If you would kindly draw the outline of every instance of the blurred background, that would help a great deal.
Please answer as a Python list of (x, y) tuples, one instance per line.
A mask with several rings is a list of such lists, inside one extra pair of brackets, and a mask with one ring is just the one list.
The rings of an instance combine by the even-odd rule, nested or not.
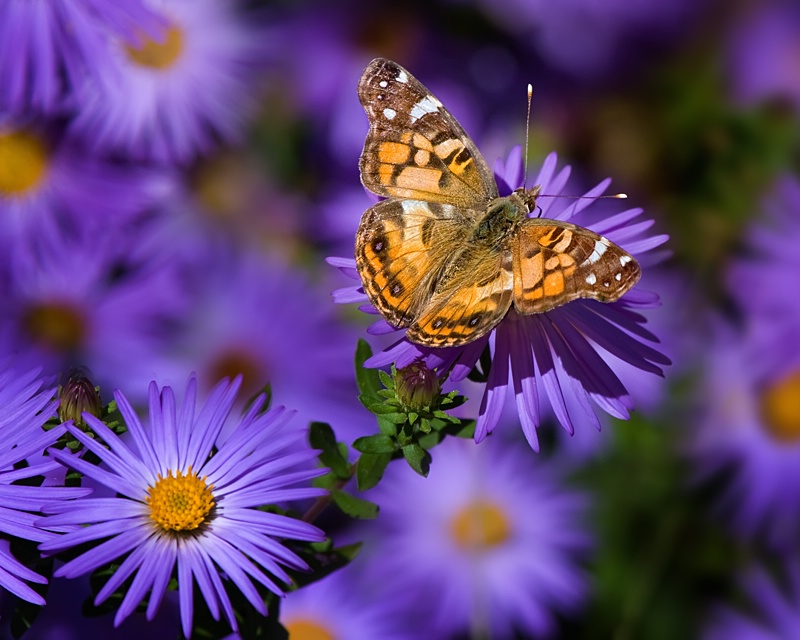
[[(671, 362), (664, 379), (636, 370), (619, 372), (638, 405), (630, 422), (606, 419), (600, 434), (587, 424), (571, 438), (545, 420), (540, 454), (529, 451), (511, 408), (489, 442), (444, 444), (427, 480), (395, 467), (371, 497), (383, 506), (379, 520), (355, 526), (327, 512), (319, 523), (342, 541), (367, 540), (361, 556), (345, 570), (287, 597), (281, 617), (294, 640), (345, 638), (800, 638), (800, 5), (795, 1), (647, 0), (419, 0), (401, 3), (124, 0), (108, 6), (89, 0), (40, 3), (6, 0), (0, 8), (0, 356), (56, 376), (83, 365), (108, 401), (113, 388), (142, 403), (150, 379), (182, 389), (193, 370), (207, 390), (219, 377), (242, 373), (248, 393), (270, 381), (275, 402), (298, 410), (297, 422), (328, 421), (344, 442), (375, 431), (374, 418), (358, 404), (352, 365), (356, 341), (371, 321), (353, 305), (333, 305), (330, 291), (349, 284), (324, 258), (351, 255), (361, 213), (374, 201), (359, 182), (358, 160), (368, 125), (355, 88), (365, 66), (377, 55), (398, 61), (428, 87), (462, 123), (490, 165), (525, 140), (526, 86), (533, 84), (529, 163), (533, 175), (550, 151), (573, 168), (568, 191), (579, 195), (606, 177), (670, 237), (666, 262), (647, 271), (641, 285), (660, 294), (664, 305), (647, 316)], [(28, 637), (79, 638), (90, 628), (69, 606), (48, 607)], [(155, 622), (127, 621), (114, 637), (140, 637), (141, 631), (177, 636), (176, 614), (167, 607)], [(482, 529), (464, 534), (458, 518), (477, 509)], [(56, 582), (57, 599), (84, 597)], [(480, 398), (477, 385), (460, 391)], [(110, 620), (90, 622), (108, 631)]]

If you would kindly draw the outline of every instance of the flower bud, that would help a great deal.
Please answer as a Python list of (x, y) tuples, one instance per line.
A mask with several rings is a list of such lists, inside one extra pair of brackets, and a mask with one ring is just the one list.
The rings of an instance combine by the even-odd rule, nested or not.
[(439, 395), (441, 388), (439, 379), (435, 370), (431, 369), (421, 360), (417, 360), (406, 367), (397, 370), (395, 376), (396, 394), (398, 399), (409, 409), (418, 410), (429, 408)]
[(99, 418), (102, 410), (102, 403), (98, 392), (89, 379), (85, 370), (80, 368), (69, 371), (66, 382), (59, 388), (59, 398), (58, 417), (63, 422), (72, 420), (76, 426), (86, 426), (81, 413), (87, 412)]

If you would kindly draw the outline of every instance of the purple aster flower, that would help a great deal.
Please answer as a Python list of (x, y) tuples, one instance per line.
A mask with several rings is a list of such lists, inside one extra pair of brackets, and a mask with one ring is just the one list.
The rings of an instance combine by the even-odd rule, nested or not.
[(244, 396), (254, 393), (267, 383), (271, 385), (273, 396), (278, 402), (298, 408), (298, 423), (305, 424), (313, 420), (330, 422), (341, 440), (350, 441), (371, 431), (374, 423), (357, 400), (358, 392), (353, 379), (352, 361), (356, 343), (356, 333), (338, 320), (325, 300), (328, 294), (298, 269), (260, 253), (240, 249), (236, 255), (219, 253), (217, 260), (192, 274), (192, 287), (196, 289), (192, 304), (192, 312), (183, 318), (179, 339), (174, 342), (174, 349), (164, 353), (166, 361), (159, 371), (173, 381), (196, 371), (202, 387), (209, 388), (221, 377), (243, 375)]
[(96, 74), (107, 65), (106, 40), (109, 35), (131, 39), (136, 32), (146, 31), (155, 36), (159, 33), (160, 21), (138, 0), (122, 0), (111, 2), (100, 0), (62, 0), (55, 2), (31, 2), (27, 0), (5, 0), (0, 7), (0, 109), (20, 113), (31, 109), (47, 113), (66, 106), (75, 86), (82, 83), (87, 75)]
[(618, 65), (632, 62), (630, 58), (626, 60), (622, 55), (631, 43), (652, 45), (659, 42), (664, 43), (678, 36), (692, 14), (693, 4), (686, 2), (653, 3), (646, 0), (617, 0), (609, 2), (597, 2), (593, 0), (567, 0), (556, 3), (539, 0), (528, 1), (505, 0), (500, 2), (483, 1), (485, 10), (503, 22), (512, 32), (523, 38), (534, 38), (542, 55), (554, 65), (579, 76), (588, 77), (618, 69)]
[(795, 555), (782, 563), (781, 567), (786, 579), (780, 583), (763, 568), (755, 567), (749, 570), (740, 581), (740, 585), (747, 598), (757, 611), (755, 617), (730, 606), (720, 606), (713, 611), (701, 637), (705, 640), (727, 640), (733, 638), (737, 640), (783, 640), (800, 636), (800, 562)]
[(800, 516), (795, 508), (800, 496), (800, 403), (800, 343), (796, 340), (797, 328), (790, 342), (768, 329), (744, 333), (718, 323), (714, 331), (715, 337), (708, 349), (706, 368), (698, 394), (703, 406), (703, 416), (691, 442), (690, 451), (696, 462), (698, 477), (702, 479), (722, 471), (731, 473), (719, 501), (719, 509), (739, 534), (749, 538), (760, 537), (773, 547), (794, 547), (800, 533)]
[(169, 257), (138, 252), (137, 245), (145, 236), (130, 229), (121, 244), (113, 228), (110, 235), (70, 238), (48, 227), (42, 227), (38, 238), (16, 243), (8, 255), (10, 275), (2, 322), (9, 338), (5, 341), (21, 355), (41, 363), (48, 375), (63, 372), (75, 366), (87, 366), (96, 377), (94, 382), (105, 388), (122, 385), (146, 385), (158, 366), (171, 327), (185, 310), (186, 294), (179, 285), (177, 266)]
[[(508, 392), (513, 390), (523, 431), (533, 450), (539, 450), (536, 429), (540, 425), (539, 396), (546, 396), (558, 421), (572, 435), (577, 416), (600, 428), (592, 403), (616, 418), (627, 420), (634, 401), (605, 359), (608, 354), (645, 372), (663, 375), (660, 365), (670, 364), (669, 359), (645, 342), (657, 343), (658, 339), (643, 326), (646, 320), (639, 311), (659, 306), (657, 294), (635, 289), (616, 302), (607, 305), (594, 300), (579, 299), (545, 313), (521, 315), (511, 308), (504, 319), (489, 335), (462, 347), (425, 348), (403, 339), (367, 361), (367, 366), (382, 367), (394, 362), (399, 369), (422, 357), (428, 366), (447, 374), (452, 382), (461, 382), (475, 366), (487, 345), (491, 349), (492, 364), (477, 423), (475, 440), (481, 442), (497, 425)], [(631, 209), (605, 216), (591, 216), (591, 210), (585, 211), (610, 183), (607, 179), (578, 200), (539, 196), (538, 202), (542, 218), (566, 220), (590, 229), (623, 247), (645, 267), (661, 259), (662, 255), (650, 251), (667, 241), (667, 236), (647, 234), (653, 220), (637, 220), (643, 210)], [(557, 156), (551, 153), (533, 183), (541, 186), (541, 194), (561, 195), (569, 176), (569, 166), (556, 172)], [(517, 146), (509, 155), (507, 163), (498, 162), (495, 171), (501, 195), (507, 194), (522, 182), (521, 150)], [(365, 302), (362, 288), (352, 287), (333, 293), (336, 302)], [(334, 259), (330, 262), (358, 280), (353, 261)], [(395, 330), (383, 320), (370, 328), (373, 333), (386, 333)], [(376, 314), (368, 304), (361, 309)]]
[(195, 582), (215, 620), (223, 612), (233, 631), (238, 626), (223, 579), (230, 581), (261, 614), (268, 613), (253, 581), (282, 596), (282, 589), (269, 574), (288, 584), (292, 580), (280, 565), (306, 570), (304, 562), (280, 543), (281, 539), (320, 541), (326, 536), (316, 527), (289, 517), (260, 510), (260, 506), (320, 496), (324, 491), (302, 486), (324, 470), (297, 470), (315, 458), (316, 451), (298, 446), (306, 432), (288, 426), (292, 413), (280, 407), (261, 414), (258, 401), (221, 436), (232, 409), (241, 381), (222, 381), (212, 390), (201, 410), (196, 412), (197, 382), (191, 377), (182, 406), (177, 406), (172, 388), (151, 384), (149, 394), (150, 421), (143, 425), (124, 395), (115, 391), (115, 397), (133, 442), (123, 440), (93, 416), (84, 416), (93, 431), (109, 446), (105, 447), (72, 425), (68, 431), (105, 464), (99, 467), (60, 451), (50, 451), (55, 458), (109, 490), (108, 496), (84, 498), (70, 509), (55, 503), (43, 508), (50, 515), (38, 523), (45, 528), (86, 525), (43, 544), (41, 550), (53, 553), (104, 540), (57, 570), (55, 576), (74, 578), (124, 557), (120, 565), (98, 594), (95, 603), (101, 603), (134, 576), (114, 619), (118, 626), (148, 594), (147, 619), (154, 617), (176, 570), (183, 634), (191, 635)]
[(99, 80), (88, 79), (76, 92), (76, 102), (81, 106), (72, 123), (72, 130), (89, 144), (99, 149), (114, 151), (129, 157), (164, 162), (186, 162), (213, 148), (219, 140), (234, 141), (238, 139), (249, 112), (253, 108), (254, 73), (270, 39), (269, 34), (255, 29), (238, 13), (234, 3), (214, 0), (154, 0), (150, 3), (166, 23), (164, 36), (158, 40), (143, 34), (138, 44), (131, 45), (123, 41), (110, 43), (107, 54), (114, 72)]
[[(0, 587), (29, 602), (40, 605), (46, 604), (44, 599), (24, 582), (44, 584), (48, 581), (18, 561), (9, 550), (9, 540), (15, 538), (37, 542), (49, 540), (55, 535), (34, 525), (44, 504), (83, 496), (89, 493), (88, 489), (13, 484), (18, 481), (49, 474), (61, 467), (56, 461), (42, 456), (45, 449), (53, 444), (67, 429), (61, 426), (46, 431), (42, 429), (43, 424), (54, 415), (57, 404), (54, 387), (48, 387), (35, 370), (20, 374), (4, 363), (0, 367), (0, 532), (5, 537), (0, 543)], [(22, 461), (27, 461), (30, 465), (16, 468)]]
[(800, 235), (797, 207), (800, 202), (800, 186), (794, 179), (783, 179), (766, 203), (764, 219), (751, 227), (745, 235), (749, 257), (737, 260), (732, 266), (728, 280), (733, 297), (740, 305), (742, 328), (738, 330), (717, 323), (708, 357), (701, 394), (704, 416), (692, 447), (701, 476), (729, 467), (733, 478), (726, 486), (720, 507), (731, 517), (735, 530), (748, 537), (762, 534), (770, 545), (794, 545), (800, 533), (800, 519), (794, 506), (800, 498), (800, 343), (800, 297), (789, 293), (797, 291), (796, 277), (800, 267), (797, 251)]
[(320, 580), (288, 594), (281, 604), (280, 617), (281, 624), (288, 630), (290, 638), (326, 639), (331, 638), (349, 639), (370, 638), (390, 640), (412, 639), (418, 636), (401, 632), (399, 621), (394, 616), (392, 600), (397, 596), (396, 590), (382, 589), (366, 582), (363, 575), (358, 575), (352, 564)]
[(5, 118), (0, 121), (0, 217), (4, 221), (0, 233), (0, 247), (20, 241), (21, 237), (39, 234), (43, 227), (58, 227), (68, 231), (92, 234), (111, 226), (128, 223), (158, 198), (162, 189), (160, 180), (149, 171), (105, 162), (86, 155), (83, 149), (35, 122)]
[(437, 447), (429, 478), (422, 478), (405, 465), (391, 466), (381, 484), (371, 494), (382, 506), (374, 543), (376, 570), (393, 578), (393, 601), (426, 637), (437, 638), (472, 631), (475, 637), (512, 638), (514, 628), (527, 637), (553, 634), (556, 615), (576, 612), (587, 594), (587, 577), (578, 564), (590, 545), (590, 538), (581, 522), (588, 506), (586, 496), (565, 488), (557, 469), (525, 450), (507, 446), (500, 440), (493, 440), (478, 448), (463, 440), (449, 439)]
[(763, 204), (761, 218), (749, 227), (745, 235), (746, 251), (742, 252), (745, 256), (735, 261), (729, 270), (727, 280), (728, 290), (739, 305), (748, 324), (769, 327), (760, 334), (771, 341), (770, 333), (786, 336), (789, 340), (800, 329), (800, 296), (786, 294), (797, 290), (797, 275), (800, 271), (800, 254), (797, 250), (800, 240), (800, 181), (793, 177), (783, 176), (777, 182)]
[(740, 16), (738, 23), (731, 32), (727, 48), (727, 66), (728, 83), (735, 99), (740, 103), (748, 105), (768, 100), (783, 99), (796, 110), (800, 110), (800, 79), (797, 72), (797, 61), (800, 56), (800, 7), (794, 2), (755, 3)]

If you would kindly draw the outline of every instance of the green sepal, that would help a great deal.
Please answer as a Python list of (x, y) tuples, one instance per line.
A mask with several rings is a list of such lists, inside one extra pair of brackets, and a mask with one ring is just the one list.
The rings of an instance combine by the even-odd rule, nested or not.
[(388, 465), (392, 459), (391, 453), (364, 453), (359, 458), (356, 468), (356, 480), (359, 491), (364, 491), (374, 487), (380, 482)]
[(363, 339), (359, 339), (357, 345), (355, 356), (355, 364), (356, 382), (361, 396), (376, 397), (381, 388), (379, 375), (376, 369), (364, 368), (364, 362), (372, 356), (372, 350), (368, 343)]
[[(392, 377), (383, 370), (378, 370), (378, 373), (380, 381), (386, 389), (393, 390), (395, 387), (395, 383)], [(394, 396), (394, 394), (391, 395)]]
[(378, 505), (374, 503), (355, 496), (339, 489), (335, 489), (331, 491), (331, 496), (338, 507), (347, 515), (353, 518), (362, 519), (373, 519), (377, 517), (379, 509)]
[(380, 434), (361, 437), (355, 440), (352, 445), (354, 449), (362, 453), (375, 454), (387, 453), (391, 454), (398, 448), (395, 440), (388, 436)]
[(339, 478), (350, 478), (350, 466), (346, 458), (343, 457), (335, 438), (335, 435), (331, 427), (327, 423), (319, 422), (312, 422), (310, 426), (309, 435), (309, 443), (312, 448), (320, 450), (319, 457), (320, 462)]
[(413, 443), (403, 447), (402, 451), (405, 458), (408, 463), (415, 472), (426, 478), (430, 469), (431, 457), (429, 453), (418, 444)]

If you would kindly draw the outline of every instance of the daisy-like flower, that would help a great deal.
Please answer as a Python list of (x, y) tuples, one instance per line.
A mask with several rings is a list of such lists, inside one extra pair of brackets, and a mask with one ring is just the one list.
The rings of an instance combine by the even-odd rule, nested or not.
[(404, 633), (402, 623), (396, 618), (392, 600), (398, 595), (395, 590), (377, 588), (356, 571), (357, 567), (351, 564), (319, 581), (287, 594), (280, 607), (280, 622), (287, 629), (290, 638), (301, 640), (353, 639), (410, 640), (419, 636)]
[(0, 218), (4, 221), (0, 231), (0, 244), (17, 243), (22, 235), (38, 235), (43, 227), (57, 227), (74, 232), (94, 233), (97, 229), (128, 222), (159, 196), (160, 182), (151, 172), (106, 162), (87, 156), (83, 150), (35, 121), (5, 118), (0, 121)]
[(800, 110), (800, 80), (796, 71), (796, 61), (800, 55), (800, 6), (791, 2), (756, 3), (742, 13), (728, 37), (726, 61), (728, 84), (737, 102), (748, 105), (768, 100), (784, 100), (796, 110)]
[(329, 305), (324, 304), (327, 294), (300, 270), (255, 251), (238, 252), (234, 256), (230, 250), (224, 255), (220, 252), (211, 268), (204, 264), (192, 276), (198, 292), (193, 299), (192, 313), (184, 316), (180, 339), (174, 342), (176, 349), (164, 354), (169, 361), (160, 370), (172, 380), (185, 378), (192, 370), (196, 371), (202, 388), (207, 390), (221, 377), (243, 376), (243, 393), (247, 397), (269, 382), (274, 396), (289, 406), (297, 407), (297, 424), (306, 424), (313, 420), (330, 422), (340, 440), (349, 442), (370, 432), (374, 422), (357, 399), (358, 393), (352, 374), (352, 356), (356, 342), (356, 333), (339, 322)]
[(800, 264), (797, 254), (800, 232), (797, 215), (800, 187), (795, 180), (783, 180), (766, 204), (767, 217), (750, 229), (747, 235), (751, 257), (739, 260), (731, 269), (729, 280), (732, 296), (741, 306), (742, 329), (734, 329), (719, 323), (714, 332), (701, 391), (704, 413), (691, 448), (701, 475), (707, 475), (728, 467), (733, 478), (726, 486), (721, 505), (722, 510), (731, 517), (735, 530), (748, 537), (763, 535), (769, 545), (794, 547), (800, 533), (800, 516), (795, 508), (800, 496), (800, 344), (800, 297), (790, 294), (797, 291), (796, 277)]
[(48, 374), (58, 374), (76, 366), (87, 366), (96, 377), (94, 381), (104, 388), (145, 386), (152, 377), (170, 334), (169, 328), (185, 309), (186, 296), (179, 283), (176, 263), (168, 257), (140, 252), (137, 245), (147, 234), (128, 230), (125, 244), (120, 244), (112, 226), (110, 235), (95, 234), (87, 237), (71, 238), (48, 227), (42, 227), (38, 237), (27, 242), (16, 242), (8, 254), (10, 276), (2, 320), (12, 339), (5, 340), (21, 355), (32, 354)]
[(762, 567), (753, 567), (740, 579), (740, 586), (750, 603), (756, 610), (755, 615), (746, 613), (731, 606), (721, 606), (713, 611), (701, 636), (702, 640), (727, 640), (733, 638), (737, 640), (783, 640), (800, 636), (800, 562), (795, 554), (781, 566), (786, 578), (780, 583)]
[(588, 506), (586, 496), (567, 489), (554, 468), (524, 449), (519, 450), (495, 439), (478, 448), (463, 440), (449, 439), (438, 446), (429, 478), (422, 478), (404, 465), (392, 466), (372, 495), (382, 506), (373, 543), (377, 572), (393, 577), (393, 601), (427, 638), (447, 637), (472, 630), (474, 637), (511, 638), (515, 629), (527, 637), (553, 634), (556, 614), (569, 614), (579, 608), (587, 592), (586, 576), (579, 563), (592, 542), (581, 522)]
[(224, 430), (241, 381), (221, 381), (210, 394), (202, 409), (196, 413), (197, 382), (191, 377), (181, 407), (177, 406), (172, 388), (150, 385), (150, 424), (143, 424), (123, 394), (115, 392), (116, 401), (130, 432), (132, 442), (125, 442), (95, 417), (85, 414), (86, 421), (108, 448), (71, 425), (68, 431), (105, 464), (98, 467), (61, 451), (51, 451), (54, 457), (111, 491), (109, 496), (85, 498), (69, 509), (58, 504), (46, 505), (40, 525), (46, 528), (87, 525), (43, 544), (41, 550), (52, 553), (103, 540), (58, 569), (55, 576), (74, 578), (121, 558), (120, 566), (98, 594), (95, 603), (101, 603), (134, 576), (114, 619), (118, 626), (150, 591), (146, 618), (154, 617), (175, 570), (177, 577), (183, 635), (189, 637), (192, 627), (195, 582), (215, 620), (223, 612), (233, 631), (238, 627), (224, 581), (229, 580), (261, 614), (268, 613), (254, 582), (279, 595), (283, 591), (268, 573), (284, 582), (292, 582), (281, 565), (299, 569), (308, 568), (300, 558), (280, 543), (281, 539), (320, 541), (326, 536), (316, 527), (289, 517), (259, 510), (264, 505), (316, 497), (324, 491), (301, 486), (321, 472), (307, 467), (317, 452), (298, 446), (306, 432), (288, 426), (292, 413), (281, 407), (261, 414), (259, 402)]
[(91, 145), (139, 159), (163, 162), (187, 162), (208, 151), (220, 140), (233, 141), (238, 138), (253, 101), (254, 73), (260, 60), (264, 59), (269, 34), (255, 29), (239, 14), (234, 3), (215, 0), (154, 0), (150, 3), (167, 25), (163, 36), (157, 39), (141, 33), (140, 42), (132, 45), (124, 41), (111, 42), (107, 54), (115, 70), (101, 80), (85, 82), (75, 95), (80, 108), (72, 124), (72, 130)]
[[(663, 375), (660, 365), (668, 365), (670, 360), (646, 342), (657, 343), (658, 339), (643, 326), (647, 320), (639, 312), (659, 305), (657, 294), (635, 288), (615, 303), (604, 304), (594, 300), (579, 299), (542, 314), (520, 315), (512, 307), (504, 318), (490, 334), (463, 347), (425, 348), (402, 339), (367, 361), (367, 366), (382, 367), (394, 362), (399, 369), (418, 359), (424, 359), (428, 367), (449, 374), (450, 382), (464, 380), (489, 345), (492, 363), (476, 426), (475, 440), (481, 442), (497, 424), (508, 392), (513, 390), (523, 431), (532, 448), (538, 450), (536, 430), (540, 423), (539, 396), (546, 396), (558, 421), (572, 435), (577, 416), (600, 428), (592, 403), (614, 417), (628, 420), (633, 400), (606, 360), (607, 353), (645, 372)], [(663, 257), (652, 250), (666, 242), (667, 236), (647, 234), (653, 220), (637, 220), (643, 210), (633, 209), (594, 219), (585, 210), (611, 183), (606, 179), (583, 197), (565, 205), (565, 199), (539, 197), (540, 217), (573, 222), (606, 237), (636, 257), (643, 268)], [(522, 183), (521, 149), (517, 146), (509, 155), (507, 163), (498, 162), (495, 168), (500, 194), (505, 196)], [(556, 172), (557, 160), (553, 152), (545, 161), (534, 183), (540, 185), (542, 194), (560, 195), (570, 174), (569, 166)], [(334, 291), (334, 300), (338, 302), (363, 302), (367, 299), (359, 286)], [(328, 259), (346, 274), (358, 279), (354, 260)], [(379, 321), (370, 331), (378, 334), (394, 331), (385, 321)], [(362, 310), (377, 313), (370, 305), (363, 305)]]
[[(4, 538), (0, 544), (0, 587), (29, 602), (40, 605), (45, 604), (45, 599), (24, 582), (46, 584), (47, 580), (18, 561), (10, 552), (9, 541), (16, 538), (40, 543), (53, 538), (55, 534), (41, 529), (35, 525), (44, 504), (83, 496), (89, 493), (89, 489), (12, 484), (18, 481), (43, 476), (58, 470), (60, 466), (55, 460), (42, 457), (42, 452), (54, 443), (67, 430), (63, 425), (46, 431), (42, 429), (43, 424), (54, 415), (57, 404), (54, 388), (47, 386), (34, 369), (21, 374), (8, 366), (7, 362), (0, 365), (0, 533)], [(31, 464), (18, 468), (14, 466), (27, 460)]]
[(6, 0), (0, 4), (0, 109), (19, 113), (31, 109), (48, 112), (67, 106), (71, 92), (87, 75), (96, 73), (107, 64), (106, 39), (110, 33), (123, 38), (132, 38), (136, 31), (146, 31), (153, 35), (159, 34), (160, 21), (138, 0), (122, 0), (111, 2), (100, 0), (62, 0), (55, 2), (30, 2), (26, 0)]

